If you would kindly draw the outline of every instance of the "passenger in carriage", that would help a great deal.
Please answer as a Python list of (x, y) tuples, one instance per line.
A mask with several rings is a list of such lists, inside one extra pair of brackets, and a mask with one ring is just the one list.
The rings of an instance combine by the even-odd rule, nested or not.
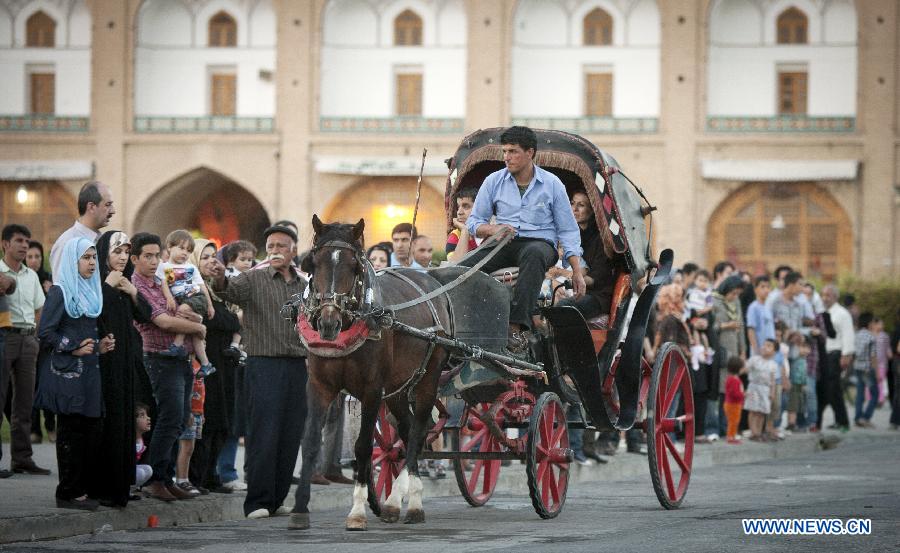
[(584, 279), (586, 286), (585, 296), (566, 298), (558, 302), (559, 306), (569, 305), (579, 310), (587, 321), (610, 313), (613, 293), (617, 274), (617, 264), (607, 253), (594, 216), (594, 212), (587, 195), (583, 192), (574, 192), (570, 204), (574, 216), (579, 228), (584, 261), (586, 265)]
[(470, 251), (472, 251), (478, 247), (474, 236), (470, 234), (467, 225), (468, 218), (473, 208), (475, 199), (477, 195), (477, 190), (473, 188), (467, 188), (456, 193), (456, 200), (457, 208), (456, 215), (452, 221), (454, 229), (447, 237), (445, 249), (449, 261), (456, 262), (466, 255)]
[[(481, 239), (496, 235), (514, 235), (513, 239), (481, 269), (488, 273), (508, 266), (519, 266), (519, 275), (510, 306), (508, 350), (513, 353), (523, 353), (528, 347), (528, 336), (545, 272), (557, 261), (556, 243), (561, 243), (565, 257), (572, 267), (575, 298), (581, 298), (586, 291), (579, 258), (582, 252), (578, 226), (569, 207), (565, 188), (558, 177), (534, 164), (537, 147), (536, 133), (527, 127), (514, 126), (504, 131), (500, 140), (506, 167), (489, 175), (480, 188), (467, 223), (469, 233)], [(489, 249), (467, 258), (462, 265), (473, 266), (493, 251)], [(494, 224), (489, 223), (493, 215), (497, 218)]]

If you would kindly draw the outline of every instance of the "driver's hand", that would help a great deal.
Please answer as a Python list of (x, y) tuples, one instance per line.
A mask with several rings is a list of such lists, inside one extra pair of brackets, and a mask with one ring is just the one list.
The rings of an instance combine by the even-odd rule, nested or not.
[(572, 279), (573, 289), (574, 294), (575, 298), (579, 298), (584, 296), (586, 292), (586, 284), (583, 275), (578, 271), (573, 271)]

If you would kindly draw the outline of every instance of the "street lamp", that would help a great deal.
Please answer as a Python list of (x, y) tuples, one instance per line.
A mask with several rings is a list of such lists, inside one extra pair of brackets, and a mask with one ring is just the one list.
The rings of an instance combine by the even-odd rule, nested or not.
[(784, 219), (781, 214), (777, 214), (771, 221), (770, 225), (773, 230), (784, 230), (786, 226)]
[(23, 184), (18, 187), (16, 194), (16, 199), (17, 203), (23, 205), (27, 202), (28, 198), (28, 192), (24, 184)]

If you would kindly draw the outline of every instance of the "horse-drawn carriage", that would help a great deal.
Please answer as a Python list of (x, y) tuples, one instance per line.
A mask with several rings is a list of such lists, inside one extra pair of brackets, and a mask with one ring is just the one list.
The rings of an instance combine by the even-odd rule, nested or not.
[[(573, 454), (569, 446), (568, 429), (626, 430), (637, 426), (646, 433), (649, 464), (654, 489), (662, 506), (677, 509), (685, 496), (691, 472), (694, 433), (693, 402), (688, 365), (681, 350), (674, 343), (661, 346), (651, 367), (642, 354), (646, 329), (658, 288), (668, 279), (673, 260), (672, 250), (664, 250), (656, 262), (650, 257), (652, 206), (642, 192), (624, 175), (613, 158), (579, 136), (563, 132), (538, 130), (536, 164), (559, 177), (570, 195), (581, 191), (589, 198), (606, 251), (616, 259), (619, 268), (610, 315), (588, 322), (574, 307), (560, 307), (547, 300), (539, 311), (545, 325), (535, 336), (526, 355), (518, 357), (505, 352), (509, 286), (477, 270), (457, 264), (429, 270), (427, 276), (412, 269), (389, 269), (374, 275), (370, 265), (358, 273), (352, 291), (337, 293), (333, 274), (329, 291), (322, 291), (328, 279), (312, 280), (310, 298), (295, 301), (295, 317), (301, 337), (311, 350), (310, 379), (315, 378), (315, 355), (325, 358), (346, 357), (342, 336), (376, 342), (384, 329), (422, 344), (423, 361), (412, 363), (401, 379), (386, 377), (380, 381), (382, 398), (372, 436), (371, 467), (362, 468), (358, 485), (368, 485), (368, 503), (374, 512), (395, 521), (399, 505), (395, 488), (409, 486), (404, 466), (413, 474), (415, 459), (451, 459), (461, 494), (473, 507), (485, 504), (494, 492), (504, 460), (523, 461), (533, 506), (542, 519), (556, 517), (564, 504)], [(499, 137), (504, 129), (487, 129), (468, 135), (450, 160), (445, 199), (449, 224), (455, 212), (456, 192), (480, 186), (486, 176), (504, 166)], [(342, 250), (353, 249), (359, 265), (358, 252), (347, 240), (336, 240), (318, 223), (314, 256), (324, 268), (329, 244), (335, 271)], [(394, 303), (379, 297), (378, 286), (397, 281), (417, 291)], [(322, 310), (333, 307), (341, 323), (323, 336)], [(357, 459), (366, 452), (366, 403), (373, 403), (364, 399), (363, 428), (357, 447)], [(403, 311), (427, 310), (432, 313), (422, 321), (403, 320)], [(441, 398), (460, 398), (465, 404), (461, 414), (452, 412)], [(423, 450), (417, 430), (428, 445), (444, 435), (444, 450)], [(313, 451), (305, 451), (319, 437), (316, 432), (304, 446), (304, 465)], [(421, 507), (420, 498), (410, 502), (410, 512)], [(413, 438), (410, 452), (401, 436)], [(435, 348), (446, 353), (436, 361)], [(343, 351), (327, 350), (336, 343)], [(415, 417), (430, 419), (416, 425)], [(361, 347), (358, 339), (349, 348)]]

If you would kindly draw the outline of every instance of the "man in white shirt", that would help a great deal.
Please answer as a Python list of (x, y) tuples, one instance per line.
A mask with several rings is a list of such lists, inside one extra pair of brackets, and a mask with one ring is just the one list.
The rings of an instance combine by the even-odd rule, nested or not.
[(838, 303), (839, 291), (835, 285), (827, 285), (822, 292), (822, 299), (826, 308), (825, 313), (830, 319), (834, 331), (834, 335), (829, 334), (826, 340), (826, 356), (824, 363), (820, 363), (820, 378), (817, 383), (818, 393), (818, 420), (821, 424), (823, 412), (826, 406), (830, 404), (835, 413), (835, 426), (843, 431), (849, 430), (849, 422), (841, 388), (841, 377), (843, 372), (849, 369), (855, 350), (855, 330), (850, 312)]
[(100, 234), (100, 230), (108, 225), (111, 218), (115, 213), (111, 191), (106, 185), (97, 181), (89, 181), (82, 186), (78, 198), (78, 208), (79, 216), (75, 223), (58, 238), (52, 247), (50, 254), (51, 269), (54, 282), (57, 283), (58, 267), (61, 258), (64, 245), (73, 238), (82, 237), (95, 242)]

